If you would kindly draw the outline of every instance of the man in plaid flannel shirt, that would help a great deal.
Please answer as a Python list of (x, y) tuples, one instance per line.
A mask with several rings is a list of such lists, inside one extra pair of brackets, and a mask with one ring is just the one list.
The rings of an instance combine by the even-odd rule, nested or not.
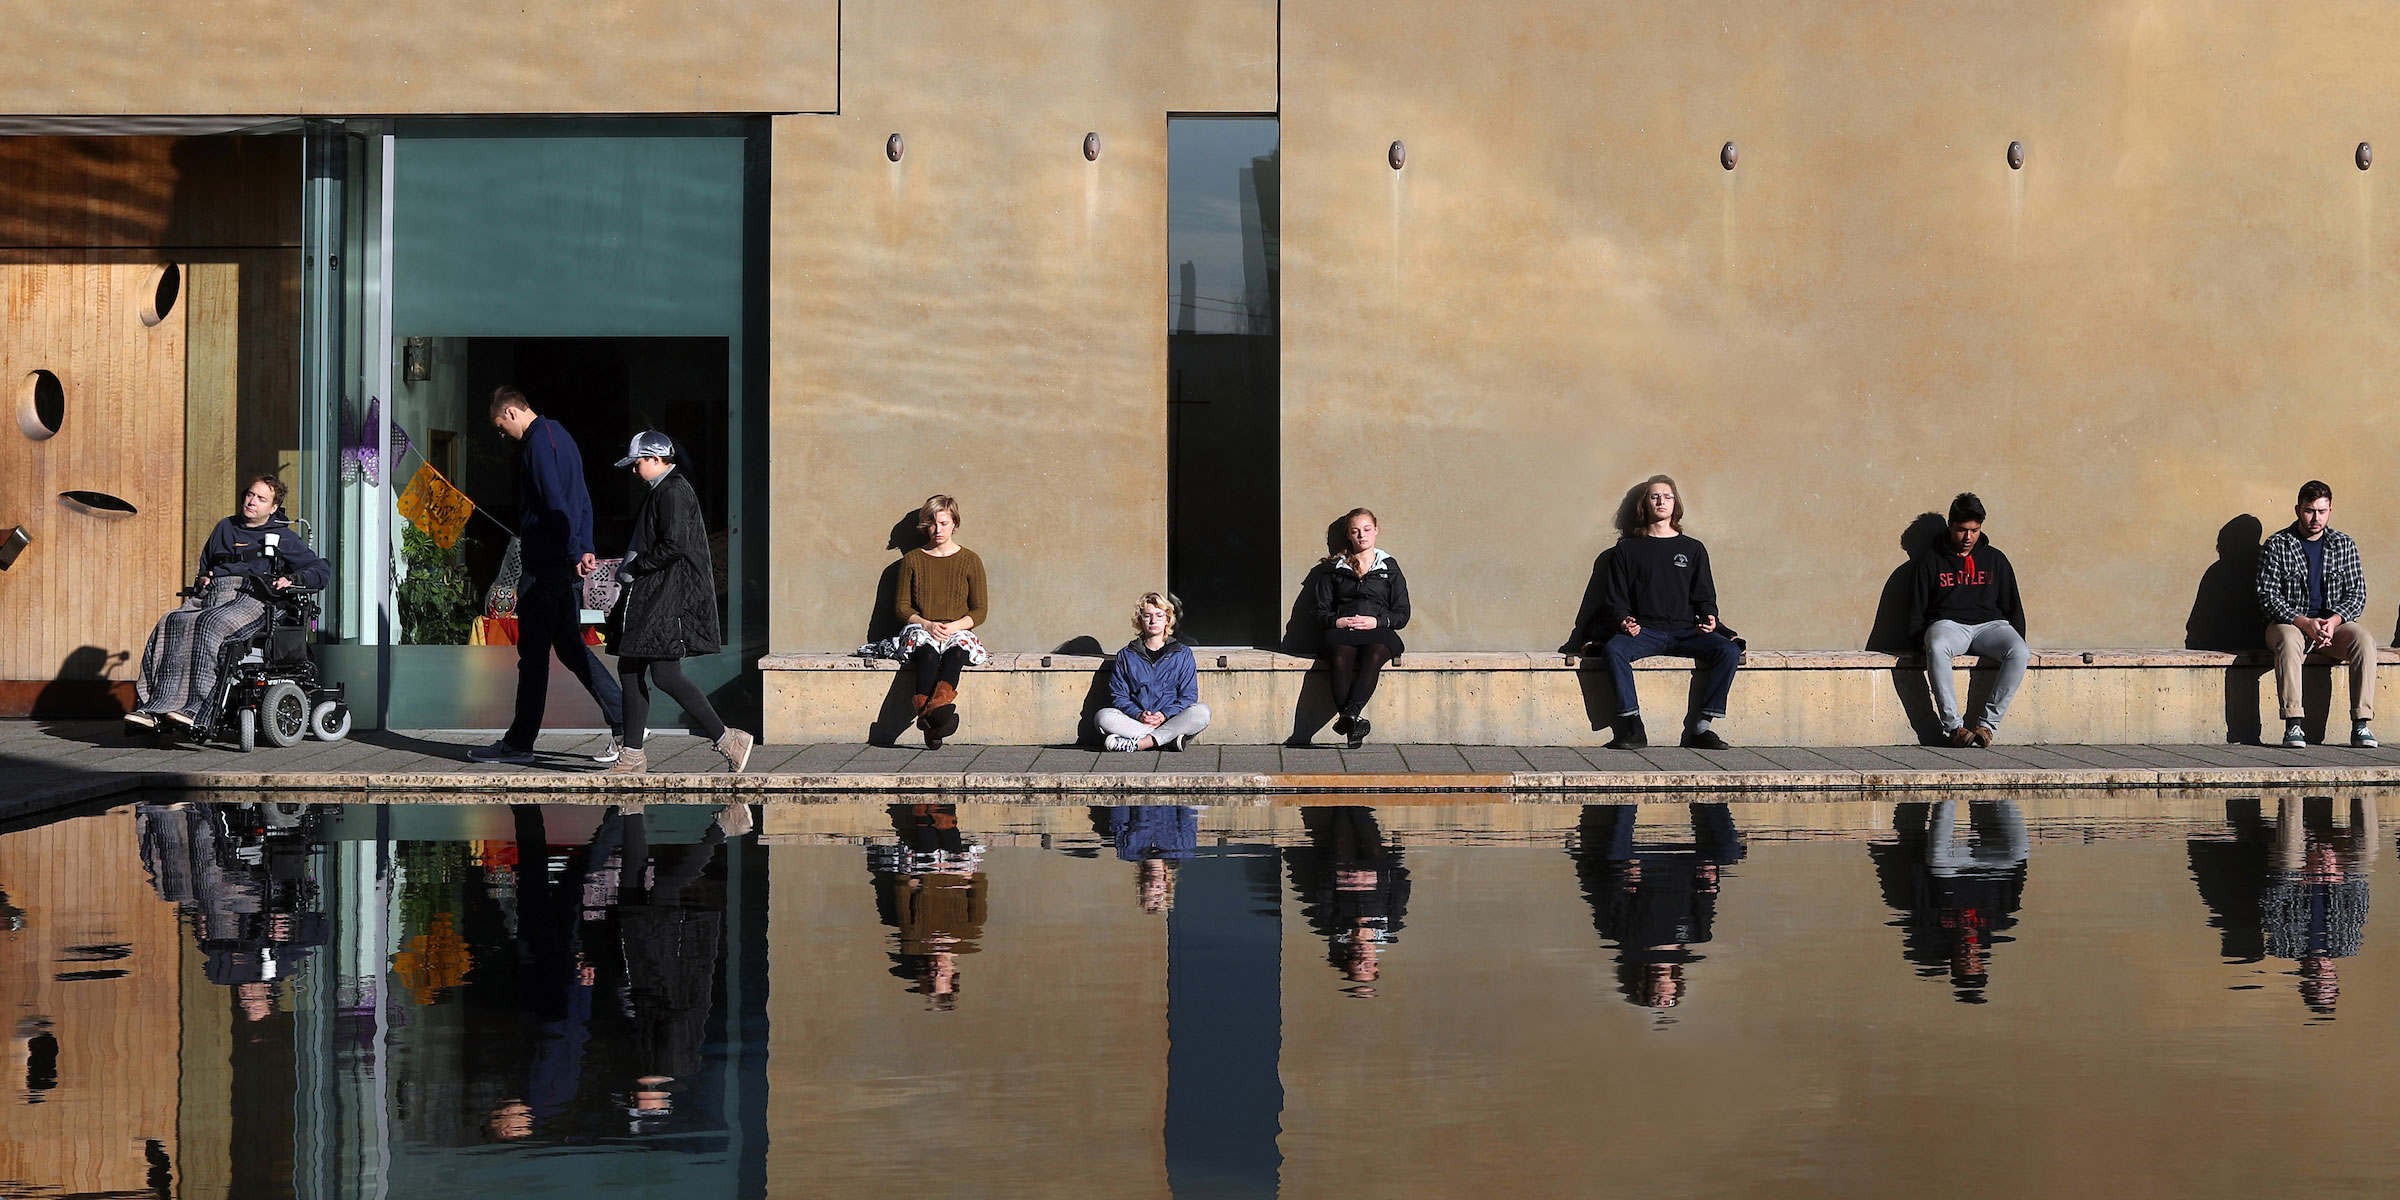
[(2329, 651), (2349, 665), (2353, 721), (2350, 738), (2352, 746), (2375, 747), (2378, 743), (2371, 729), (2377, 650), (2373, 635), (2358, 621), (2365, 609), (2366, 583), (2354, 541), (2330, 526), (2331, 488), (2313, 479), (2299, 490), (2295, 523), (2269, 537), (2262, 548), (2256, 575), (2257, 598), (2268, 622), (2266, 641), (2274, 655), (2278, 707), (2286, 726), (2281, 742), (2286, 747), (2305, 747), (2302, 664), (2307, 653)]

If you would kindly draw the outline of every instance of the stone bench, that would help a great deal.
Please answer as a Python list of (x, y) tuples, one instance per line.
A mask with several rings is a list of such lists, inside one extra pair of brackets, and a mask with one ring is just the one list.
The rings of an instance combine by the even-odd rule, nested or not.
[[(2002, 734), (2004, 741), (2061, 744), (2218, 743), (2279, 734), (2269, 654), (2161, 649), (2037, 650)], [(1412, 651), (1386, 668), (1370, 712), (1378, 742), (1508, 745), (1596, 745), (1606, 742), (1617, 706), (1603, 661), (1556, 653)], [(1735, 683), (1728, 717), (1717, 725), (1732, 744), (1798, 746), (1908, 745), (1931, 733), (1934, 721), (1920, 656), (1854, 651), (1750, 651)], [(766, 738), (775, 744), (915, 740), (909, 728), (911, 683), (894, 663), (832, 654), (774, 654), (761, 658)], [(1088, 715), (1106, 702), (1107, 656), (998, 652), (963, 678), (961, 743), (1048, 746), (1093, 739)], [(1198, 651), (1201, 697), (1215, 715), (1207, 739), (1224, 744), (1264, 744), (1331, 736), (1326, 672), (1317, 659), (1259, 650)], [(1692, 693), (1688, 660), (1657, 656), (1636, 665), (1653, 741), (1672, 739)], [(2312, 662), (2306, 684), (2313, 732), (2333, 709), (2336, 735), (2347, 735), (2347, 670), (2337, 664)], [(1953, 668), (1967, 671), (1961, 702), (1978, 704), (1996, 673), (1962, 657)], [(2400, 651), (2380, 657), (2379, 695), (2400, 685)]]

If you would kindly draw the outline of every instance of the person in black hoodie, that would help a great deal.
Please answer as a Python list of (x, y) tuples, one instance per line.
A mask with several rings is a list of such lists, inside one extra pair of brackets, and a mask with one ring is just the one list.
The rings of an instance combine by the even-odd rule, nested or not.
[(1612, 627), (1603, 647), (1620, 709), (1608, 748), (1638, 750), (1648, 745), (1631, 665), (1655, 654), (1691, 658), (1706, 680), (1701, 704), (1687, 717), (1682, 746), (1719, 751), (1727, 745), (1711, 724), (1726, 714), (1729, 692), (1743, 651), (1719, 625), (1717, 597), (1706, 547), (1681, 531), (1684, 510), (1673, 479), (1657, 474), (1640, 486), (1631, 515), (1620, 517), (1621, 538), (1609, 559), (1604, 606)]
[(1342, 519), (1346, 549), (1327, 558), (1313, 574), (1313, 607), (1331, 663), (1332, 700), (1337, 713), (1333, 731), (1347, 736), (1349, 749), (1361, 748), (1373, 725), (1362, 713), (1375, 691), (1382, 666), (1405, 652), (1398, 631), (1407, 624), (1410, 614), (1409, 586), (1396, 559), (1375, 547), (1378, 520), (1370, 510), (1356, 507)]
[[(1952, 747), (1988, 747), (2023, 680), (2031, 656), (2024, 637), (2025, 617), (2014, 573), (2007, 557), (1981, 537), (1986, 508), (1974, 493), (1960, 493), (1950, 505), (1946, 540), (1917, 558), (1913, 566), (1910, 627), (1923, 647), (1942, 740)], [(1962, 653), (2000, 661), (2000, 677), (1974, 726), (1964, 724), (1956, 695), (1952, 661)]]
[(266, 616), (265, 596), (294, 588), (321, 589), (331, 581), (331, 565), (308, 547), (281, 510), (288, 488), (272, 474), (253, 477), (242, 490), (238, 514), (220, 520), (205, 544), (192, 598), (157, 623), (146, 645), (137, 686), (138, 705), (124, 718), (129, 731), (154, 730), (162, 720), (185, 731), (193, 729), (216, 691), (224, 643), (256, 628)]

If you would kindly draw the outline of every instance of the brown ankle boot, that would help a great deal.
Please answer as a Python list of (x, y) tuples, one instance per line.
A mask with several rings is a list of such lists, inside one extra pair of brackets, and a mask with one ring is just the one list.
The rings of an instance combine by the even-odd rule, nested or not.
[(731, 772), (738, 773), (743, 772), (756, 740), (746, 731), (729, 727), (715, 742), (716, 749), (727, 759)]
[(925, 705), (926, 710), (938, 710), (954, 704), (957, 698), (957, 692), (953, 685), (947, 682), (937, 682)]

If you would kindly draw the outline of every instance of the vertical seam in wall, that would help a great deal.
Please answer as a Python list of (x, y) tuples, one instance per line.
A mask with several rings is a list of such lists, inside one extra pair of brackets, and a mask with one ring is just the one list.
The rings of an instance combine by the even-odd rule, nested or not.
[(843, 55), (846, 36), (844, 4), (842, 0), (836, 0), (836, 90), (834, 114), (838, 116), (842, 114), (844, 107), (844, 66)]
[(1283, 50), (1283, 0), (1277, 0), (1276, 39), (1276, 73), (1277, 93), (1275, 97), (1275, 112), (1278, 119), (1277, 145), (1280, 149), (1280, 124), (1282, 93)]

